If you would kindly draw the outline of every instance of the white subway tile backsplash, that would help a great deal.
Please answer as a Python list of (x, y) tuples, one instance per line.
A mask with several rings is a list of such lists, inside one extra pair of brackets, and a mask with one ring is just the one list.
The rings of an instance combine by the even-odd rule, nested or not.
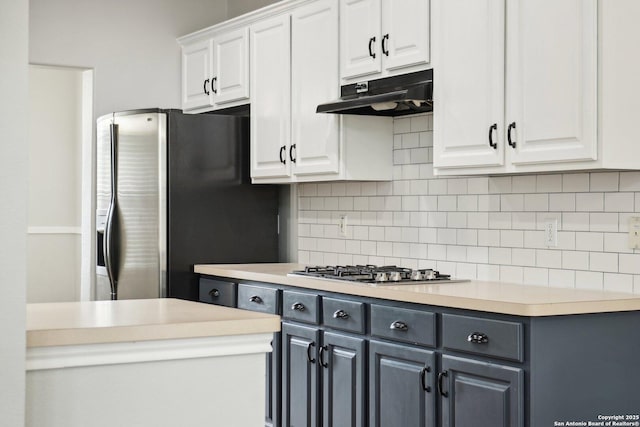
[(575, 288), (575, 271), (569, 270), (549, 269), (549, 285), (555, 287), (560, 287)]
[(604, 210), (604, 193), (577, 193), (576, 196), (576, 211), (589, 212), (598, 212)]
[(485, 177), (480, 177), (478, 178), (469, 178), (467, 186), (468, 192), (470, 194), (487, 194), (489, 189), (489, 178)]
[(535, 175), (524, 175), (522, 176), (516, 176), (512, 177), (512, 191), (515, 193), (534, 193), (536, 190), (536, 179)]
[[(298, 262), (320, 264), (350, 263), (399, 264), (412, 268), (437, 268), (446, 273), (463, 277), (547, 286), (571, 287), (640, 293), (640, 251), (628, 248), (628, 221), (631, 216), (640, 216), (640, 172), (603, 172), (477, 177), (437, 177), (433, 175), (432, 155), (433, 148), (432, 114), (394, 119), (393, 180), (388, 182), (343, 182), (298, 184)], [(544, 222), (554, 219), (558, 222), (558, 246), (545, 246)], [(347, 236), (342, 236), (338, 226), (340, 215), (348, 214)]]
[(575, 232), (575, 245), (579, 250), (594, 251), (603, 251), (604, 245), (604, 234), (595, 232)]
[(570, 174), (563, 175), (562, 186), (562, 192), (586, 192), (590, 190), (589, 177), (589, 173), (574, 173)]
[(540, 193), (545, 193), (562, 192), (562, 175), (536, 175), (536, 191)]
[(562, 251), (562, 268), (565, 269), (577, 270), (579, 269), (584, 270), (588, 270), (589, 266), (589, 252), (579, 251)]
[(542, 211), (549, 211), (549, 194), (524, 194), (524, 210), (529, 212)]
[(516, 211), (522, 211), (524, 208), (524, 194), (509, 194), (501, 196), (501, 211), (507, 211), (511, 212)]
[(575, 288), (582, 289), (603, 290), (603, 273), (598, 272), (584, 271), (575, 271)]
[(549, 194), (549, 209), (552, 211), (567, 211), (572, 212), (576, 210), (576, 195), (569, 193), (560, 193), (556, 194)]
[(604, 201), (604, 210), (607, 212), (633, 212), (635, 207), (635, 194), (630, 192), (624, 193), (606, 193)]
[(633, 283), (633, 275), (624, 274), (608, 273), (604, 273), (604, 290), (608, 291), (621, 292), (625, 292), (632, 293), (634, 288)]
[(590, 182), (590, 191), (618, 191), (619, 185), (619, 172), (602, 172), (600, 173), (591, 173)]
[(619, 191), (640, 191), (640, 172), (621, 172), (619, 179)]

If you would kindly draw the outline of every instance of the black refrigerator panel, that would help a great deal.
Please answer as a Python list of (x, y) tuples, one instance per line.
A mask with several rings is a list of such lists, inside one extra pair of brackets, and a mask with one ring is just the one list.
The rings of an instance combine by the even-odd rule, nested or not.
[(191, 300), (198, 300), (198, 281), (193, 269), (193, 264), (210, 263), (249, 263), (278, 261), (278, 239), (277, 232), (278, 186), (250, 184), (249, 167), (249, 135), (248, 118), (242, 117), (211, 115), (186, 115), (170, 112), (168, 118), (168, 240), (167, 248), (169, 276), (167, 296)]

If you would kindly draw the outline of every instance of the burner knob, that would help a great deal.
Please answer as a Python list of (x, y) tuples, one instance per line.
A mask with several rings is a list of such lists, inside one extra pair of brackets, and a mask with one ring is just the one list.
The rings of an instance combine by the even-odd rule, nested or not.
[(427, 269), (425, 272), (424, 276), (426, 280), (435, 280), (437, 276), (437, 272), (431, 269)]
[(412, 270), (411, 273), (411, 277), (410, 275), (411, 280), (418, 281), (422, 280), (423, 278), (423, 276), (420, 270)]
[(375, 277), (375, 281), (380, 282), (385, 282), (388, 280), (388, 276), (387, 273), (383, 272), (377, 272)]
[(396, 282), (401, 281), (402, 277), (401, 278), (401, 273), (398, 271), (393, 271), (388, 273), (389, 280), (392, 281)]

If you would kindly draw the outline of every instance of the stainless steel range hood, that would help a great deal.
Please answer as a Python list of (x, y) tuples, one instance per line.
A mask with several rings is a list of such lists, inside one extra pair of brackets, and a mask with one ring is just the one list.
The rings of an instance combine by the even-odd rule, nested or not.
[(399, 116), (433, 111), (432, 110), (433, 69), (380, 79), (355, 83), (341, 87), (341, 99), (318, 105), (316, 113), (325, 113), (388, 116)]

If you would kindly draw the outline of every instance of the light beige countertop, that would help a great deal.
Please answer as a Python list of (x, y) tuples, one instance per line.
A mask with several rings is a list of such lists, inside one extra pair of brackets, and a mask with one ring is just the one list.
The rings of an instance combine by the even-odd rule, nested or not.
[(271, 333), (280, 331), (280, 316), (271, 315), (194, 302), (168, 298), (160, 299), (77, 302), (27, 304), (27, 347), (34, 347), (160, 340)]
[(253, 281), (265, 282), (360, 296), (447, 307), (526, 316), (544, 316), (640, 310), (640, 295), (627, 293), (609, 292), (522, 285), (497, 282), (480, 281), (411, 285), (377, 285), (288, 276), (289, 271), (303, 269), (304, 265), (297, 264), (277, 263), (275, 264), (224, 264), (195, 265), (195, 272), (203, 274)]

